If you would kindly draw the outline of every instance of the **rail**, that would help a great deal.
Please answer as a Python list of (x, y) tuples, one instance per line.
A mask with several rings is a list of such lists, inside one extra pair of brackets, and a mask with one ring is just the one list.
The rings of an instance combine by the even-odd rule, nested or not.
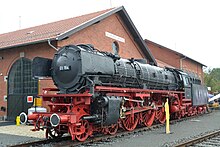
[(175, 147), (184, 147), (193, 145), (201, 142), (206, 140), (220, 135), (220, 130), (216, 130), (218, 131), (212, 132), (210, 133), (203, 136), (202, 136), (195, 138), (192, 139), (188, 141), (180, 143), (174, 146)]

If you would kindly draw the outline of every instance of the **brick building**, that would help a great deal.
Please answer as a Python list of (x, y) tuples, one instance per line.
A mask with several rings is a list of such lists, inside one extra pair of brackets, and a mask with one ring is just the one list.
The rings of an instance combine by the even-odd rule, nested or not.
[(148, 62), (156, 65), (156, 62), (131, 20), (126, 11), (123, 7), (118, 7), (72, 18), (51, 23), (29, 28), (3, 34), (0, 34), (0, 109), (1, 107), (0, 116), (7, 116), (9, 120), (13, 120), (21, 111), (26, 111), (33, 103), (27, 103), (27, 96), (36, 96), (41, 89), (45, 87), (52, 87), (53, 83), (49, 80), (38, 81), (33, 79), (31, 75), (31, 67), (32, 59), (37, 56), (48, 58), (52, 58), (56, 50), (49, 45), (50, 43), (57, 48), (61, 47), (68, 44), (92, 44), (100, 50), (113, 52), (112, 45), (116, 44), (119, 48), (118, 54), (122, 57), (127, 58), (133, 57), (134, 58), (144, 58), (148, 59)]
[(145, 41), (149, 49), (155, 58), (158, 64), (158, 66), (163, 67), (168, 66), (166, 67), (171, 67), (184, 70), (185, 71), (196, 73), (202, 80), (203, 82), (204, 77), (203, 68), (205, 65), (191, 58), (180, 53), (170, 49), (161, 45), (146, 39), (145, 40)]

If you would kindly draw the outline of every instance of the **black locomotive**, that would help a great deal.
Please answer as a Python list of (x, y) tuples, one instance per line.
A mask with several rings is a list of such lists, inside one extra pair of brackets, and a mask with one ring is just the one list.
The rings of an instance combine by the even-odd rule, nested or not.
[(189, 117), (193, 115), (205, 113), (207, 109), (206, 105), (208, 101), (207, 89), (201, 83), (200, 79), (195, 74), (184, 72), (181, 70), (170, 68), (162, 68), (150, 65), (143, 59), (123, 59), (118, 56), (111, 53), (100, 51), (96, 49), (91, 45), (69, 45), (63, 47), (55, 54), (53, 59), (37, 57), (33, 60), (33, 74), (35, 78), (42, 77), (51, 77), (58, 90), (53, 88), (45, 88), (41, 96), (49, 108), (48, 112), (35, 112), (27, 116), (23, 114), (22, 118), (26, 118), (32, 121), (37, 131), (46, 129), (46, 136), (56, 137), (54, 133), (60, 137), (65, 133), (70, 133), (72, 140), (76, 139), (80, 141), (84, 141), (95, 132), (100, 132), (106, 134), (115, 134), (119, 127), (128, 131), (135, 129), (138, 124), (150, 127), (155, 122), (164, 123), (166, 118), (164, 108), (164, 104), (168, 99), (171, 118), (175, 119), (183, 117)]

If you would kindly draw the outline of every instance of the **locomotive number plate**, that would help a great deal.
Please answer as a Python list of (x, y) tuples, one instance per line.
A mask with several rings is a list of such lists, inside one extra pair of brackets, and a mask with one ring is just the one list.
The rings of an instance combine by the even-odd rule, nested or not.
[(71, 70), (71, 66), (59, 66), (59, 70), (62, 71), (67, 71)]

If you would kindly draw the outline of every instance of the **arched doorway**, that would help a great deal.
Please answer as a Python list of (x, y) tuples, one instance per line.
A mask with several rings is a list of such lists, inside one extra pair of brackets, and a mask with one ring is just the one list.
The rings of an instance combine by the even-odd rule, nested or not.
[(20, 58), (13, 64), (10, 70), (8, 77), (8, 86), (7, 109), (7, 119), (10, 120), (15, 120), (16, 116), (18, 116), (23, 111), (27, 113), (28, 108), (32, 106), (33, 104), (31, 103), (27, 103), (27, 96), (36, 96), (38, 92), (38, 82), (37, 80), (32, 78), (32, 61), (26, 58)]

